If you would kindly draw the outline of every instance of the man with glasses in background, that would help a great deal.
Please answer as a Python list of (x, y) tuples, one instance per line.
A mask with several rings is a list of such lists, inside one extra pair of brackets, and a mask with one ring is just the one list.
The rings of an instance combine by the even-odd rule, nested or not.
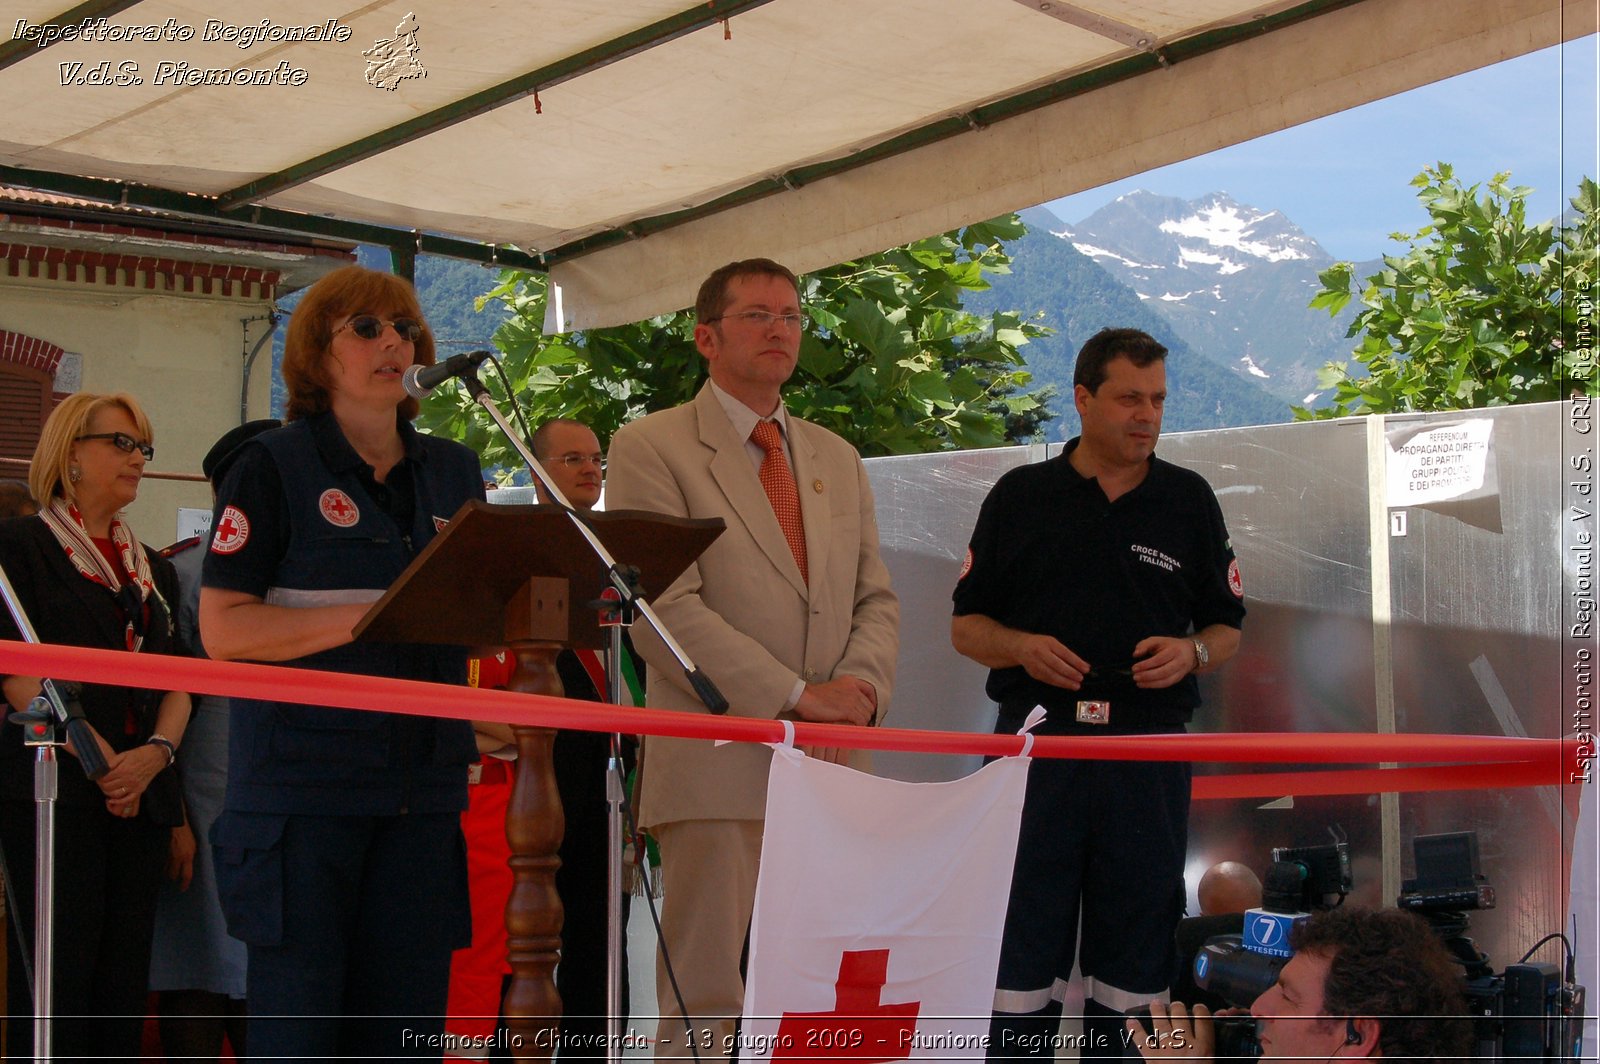
[[(566, 820), (555, 883), (564, 911), (561, 960), (555, 975), (564, 1010), (557, 1060), (606, 1059), (608, 834), (609, 816), (606, 781), (611, 737), (608, 733), (565, 729), (557, 731), (552, 754), (556, 780)], [(601, 497), (606, 459), (596, 434), (584, 423), (565, 418), (545, 421), (531, 438), (535, 455), (572, 507), (583, 512), (593, 509)], [(568, 698), (607, 702), (603, 657), (592, 650), (567, 648), (558, 655), (557, 668)], [(629, 692), (645, 678), (645, 670), (624, 631), (623, 702), (628, 705)], [(626, 941), (629, 896), (622, 892), (621, 1011), (625, 1020), (629, 1011)], [(636, 736), (622, 736), (623, 776), (632, 772), (638, 743)], [(540, 485), (540, 501), (549, 501)]]
[[(595, 433), (586, 425), (574, 419), (556, 418), (544, 422), (532, 435), (532, 449), (543, 467), (574, 508), (587, 511), (593, 509), (600, 500), (606, 459)], [(542, 485), (538, 489), (541, 502), (550, 502)]]
[[(1138, 329), (1104, 329), (1085, 343), (1075, 363), (1074, 398), (1083, 429), (1054, 460), (1015, 468), (999, 479), (982, 506), (954, 594), (954, 649), (991, 669), (986, 691), (1000, 706), (995, 732), (1016, 732), (1037, 704), (1049, 712), (1034, 734), (1094, 736), (1182, 733), (1200, 700), (1195, 674), (1220, 667), (1237, 650), (1244, 610), (1239, 572), (1215, 495), (1200, 475), (1154, 457), (1167, 391), (1164, 347)], [(988, 1058), (1054, 1057), (1064, 993), (1076, 953), (1085, 985), (1082, 1057), (1118, 1057), (1126, 1009), (1165, 998), (1174, 969), (1174, 931), (1184, 909), (1189, 762), (1040, 759), (1031, 765), (1002, 947)]]
[[(875, 725), (887, 709), (898, 646), (898, 605), (879, 551), (874, 505), (864, 468), (854, 448), (834, 433), (786, 414), (779, 391), (795, 371), (805, 323), (794, 273), (770, 259), (751, 259), (725, 265), (704, 281), (697, 298), (695, 340), (711, 379), (689, 403), (650, 415), (619, 430), (611, 443), (610, 507), (725, 520), (728, 528), (653, 605), (689, 655), (718, 685), (736, 715), (862, 726)], [(702, 1061), (732, 1056), (732, 1033), (743, 1006), (742, 956), (752, 911), (771, 753), (761, 745), (650, 737), (645, 742), (640, 821), (659, 840), (664, 881), (663, 941)], [(634, 638), (651, 667), (650, 706), (705, 711), (674, 660), (651, 631), (639, 625)], [(685, 1022), (659, 954), (657, 1057), (687, 1057)], [(865, 760), (841, 750), (810, 750), (811, 755), (861, 765)]]

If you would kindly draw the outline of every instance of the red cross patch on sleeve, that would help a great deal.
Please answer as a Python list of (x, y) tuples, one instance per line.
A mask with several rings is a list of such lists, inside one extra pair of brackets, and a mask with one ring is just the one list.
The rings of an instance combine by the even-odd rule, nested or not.
[(210, 550), (220, 554), (231, 554), (243, 548), (247, 543), (250, 525), (246, 515), (235, 506), (227, 506), (221, 515), (214, 530)]

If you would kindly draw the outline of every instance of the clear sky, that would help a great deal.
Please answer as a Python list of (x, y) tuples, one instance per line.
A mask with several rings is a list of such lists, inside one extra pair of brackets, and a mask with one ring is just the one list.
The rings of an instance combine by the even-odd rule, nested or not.
[(1387, 238), (1394, 231), (1413, 232), (1427, 222), (1409, 181), (1425, 166), (1442, 161), (1454, 165), (1457, 176), (1468, 184), (1484, 182), (1496, 172), (1510, 170), (1514, 184), (1531, 186), (1529, 218), (1546, 219), (1565, 209), (1580, 176), (1600, 177), (1597, 161), (1597, 36), (1543, 50), (1176, 164), (1045, 204), (1066, 221), (1076, 223), (1121, 194), (1139, 189), (1190, 200), (1218, 190), (1259, 209), (1279, 209), (1335, 257), (1360, 261), (1400, 249)]

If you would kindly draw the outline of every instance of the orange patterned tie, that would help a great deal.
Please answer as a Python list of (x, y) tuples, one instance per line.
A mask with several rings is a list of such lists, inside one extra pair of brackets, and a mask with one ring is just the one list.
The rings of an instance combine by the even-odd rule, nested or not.
[(809, 584), (807, 560), (803, 521), (794, 476), (783, 453), (780, 431), (775, 422), (763, 420), (758, 422), (751, 434), (751, 440), (761, 447), (765, 453), (759, 471), (759, 477), (801, 574), (803, 582)]

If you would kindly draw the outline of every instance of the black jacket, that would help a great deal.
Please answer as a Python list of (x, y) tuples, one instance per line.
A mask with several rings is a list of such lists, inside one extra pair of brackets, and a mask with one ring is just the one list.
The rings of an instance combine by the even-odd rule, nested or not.
[[(81, 576), (41, 518), (36, 516), (0, 520), (0, 560), (41, 642), (104, 649), (125, 649), (125, 626), (114, 596), (108, 589)], [(157, 711), (164, 693), (131, 686), (84, 684), (81, 699), (85, 717), (113, 749), (120, 752), (145, 743), (154, 730)], [(145, 546), (158, 594), (148, 599), (148, 616), (141, 653), (188, 655), (176, 631), (174, 615), (180, 597), (174, 566)], [(35, 751), (22, 745), (21, 729), (7, 720), (0, 732), (0, 798), (32, 801)], [(169, 769), (155, 776), (141, 804), (141, 814), (164, 826), (181, 823), (176, 774)], [(100, 805), (104, 800), (97, 786), (85, 776), (72, 754), (61, 754), (58, 800), (65, 805)], [(18, 640), (22, 638), (7, 609), (0, 602), (0, 639)]]

